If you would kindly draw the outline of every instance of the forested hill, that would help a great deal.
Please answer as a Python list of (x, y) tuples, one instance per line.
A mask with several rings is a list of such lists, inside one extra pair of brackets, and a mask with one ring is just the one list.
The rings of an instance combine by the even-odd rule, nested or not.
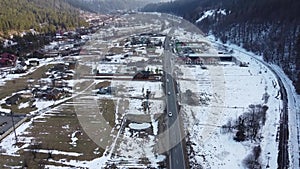
[[(266, 61), (276, 64), (283, 68), (286, 73), (294, 82), (299, 94), (300, 92), (300, 10), (300, 0), (185, 0), (179, 0), (172, 3), (166, 3), (158, 5), (153, 4), (147, 6), (142, 10), (147, 11), (152, 11), (172, 13), (182, 16), (192, 22), (196, 24), (206, 33), (211, 32), (224, 42), (231, 42), (242, 46), (247, 49), (263, 56)], [(210, 10), (211, 15), (206, 15)]]
[(8, 33), (15, 32), (25, 31), (33, 28), (40, 32), (47, 32), (56, 30), (56, 28), (69, 28), (78, 26), (85, 23), (79, 17), (79, 11), (73, 7), (64, 0), (0, 0), (0, 36)]
[[(67, 0), (67, 2), (78, 8), (88, 11), (92, 12), (101, 13), (108, 13), (115, 12), (121, 10), (131, 10), (140, 8), (144, 6), (149, 3), (150, 0)], [(158, 0), (152, 0), (152, 2), (156, 2)]]

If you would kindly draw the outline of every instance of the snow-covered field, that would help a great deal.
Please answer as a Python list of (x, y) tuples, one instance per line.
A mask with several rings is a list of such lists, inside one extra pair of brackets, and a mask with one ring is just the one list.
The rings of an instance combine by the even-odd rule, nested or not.
[[(280, 89), (275, 75), (269, 69), (259, 62), (243, 53), (236, 52), (232, 55), (242, 62), (249, 63), (249, 67), (241, 67), (236, 64), (207, 65), (207, 69), (203, 69), (198, 65), (193, 66), (187, 65), (177, 65), (177, 76), (181, 93), (180, 99), (183, 109), (181, 110), (184, 114), (184, 124), (186, 131), (189, 135), (188, 140), (191, 144), (191, 149), (189, 149), (189, 153), (191, 165), (195, 168), (200, 165), (206, 168), (245, 168), (247, 163), (255, 147), (260, 146), (261, 152), (257, 160), (263, 168), (268, 167), (273, 168), (277, 168), (278, 142), (276, 142), (282, 104), (279, 91)], [(234, 140), (236, 131), (224, 133), (222, 127), (229, 122), (236, 121), (245, 113), (253, 111), (249, 105), (258, 105), (267, 106), (266, 119), (265, 123), (259, 131), (259, 139), (239, 142)], [(188, 40), (185, 32), (180, 34), (186, 35), (177, 39)], [(212, 48), (207, 52), (212, 53), (217, 53), (216, 48)], [(193, 96), (188, 98), (191, 94), (187, 93), (191, 91)], [(200, 41), (204, 39), (198, 36)], [(190, 37), (197, 37), (197, 35), (193, 35)]]
[(229, 41), (227, 44), (223, 44), (219, 41), (215, 41), (215, 37), (213, 35), (209, 35), (207, 38), (217, 47), (221, 45), (221, 46), (225, 46), (230, 50), (232, 49), (234, 52), (234, 56), (239, 59), (243, 60), (247, 62), (250, 60), (255, 62), (262, 69), (267, 70), (268, 68), (267, 67), (271, 68), (277, 75), (281, 80), (287, 92), (288, 101), (289, 129), (289, 152), (290, 164), (291, 168), (297, 168), (299, 165), (299, 153), (298, 153), (300, 149), (299, 136), (300, 130), (299, 132), (300, 105), (300, 95), (297, 94), (293, 85), (293, 83), (283, 71), (283, 70), (276, 65), (271, 64), (264, 62), (262, 56), (256, 55), (254, 53), (246, 51), (246, 50), (236, 45), (232, 44)]
[[(278, 85), (274, 87), (275, 76), (270, 72), (259, 74), (260, 67), (252, 62), (249, 67), (243, 68), (236, 65), (228, 66), (208, 66), (208, 70), (203, 70), (199, 65), (191, 69), (184, 65), (181, 69), (184, 74), (179, 78), (180, 88), (183, 93), (190, 90), (198, 96), (200, 101), (197, 106), (193, 105), (191, 106), (183, 103), (183, 111), (185, 114), (185, 126), (190, 135), (190, 141), (194, 143), (193, 149), (195, 152), (195, 156), (193, 160), (197, 163), (202, 165), (206, 168), (240, 168), (243, 166), (242, 162), (256, 145), (261, 144), (262, 150), (262, 155), (260, 159), (262, 165), (266, 165), (268, 157), (272, 159), (277, 159), (277, 153), (276, 132), (279, 122), (279, 110), (282, 102), (276, 98), (279, 89)], [(246, 112), (251, 104), (263, 104), (268, 106), (267, 117), (266, 123), (261, 132), (262, 139), (261, 142), (251, 143), (251, 141), (246, 141), (241, 143), (233, 140), (233, 134), (221, 134), (221, 126), (226, 124), (228, 120), (236, 119), (241, 115)], [(264, 102), (263, 97), (264, 93), (268, 93), (270, 96), (267, 102)], [(276, 161), (271, 160), (269, 165), (273, 167), (277, 165)], [(195, 85), (186, 86), (191, 82)], [(201, 97), (207, 98), (209, 100), (201, 99)]]

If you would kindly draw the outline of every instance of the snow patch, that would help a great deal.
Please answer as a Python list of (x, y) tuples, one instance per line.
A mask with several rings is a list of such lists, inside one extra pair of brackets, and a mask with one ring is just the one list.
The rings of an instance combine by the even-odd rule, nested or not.
[(130, 123), (129, 126), (131, 129), (139, 130), (143, 130), (148, 128), (152, 126), (148, 123)]
[(197, 20), (196, 19), (196, 23), (200, 22), (206, 18), (213, 16), (216, 14), (228, 15), (227, 14), (225, 9), (221, 9), (217, 10), (215, 9), (213, 10), (209, 10), (204, 12), (202, 16)]
[(19, 107), (17, 108), (20, 109), (29, 107), (29, 102), (25, 102), (27, 103), (20, 103)]

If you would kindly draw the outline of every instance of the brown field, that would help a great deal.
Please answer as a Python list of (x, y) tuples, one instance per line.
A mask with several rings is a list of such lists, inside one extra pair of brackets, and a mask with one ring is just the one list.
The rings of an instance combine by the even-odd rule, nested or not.
[(0, 86), (0, 99), (4, 98), (8, 96), (11, 96), (11, 94), (27, 88), (28, 85), (27, 80), (30, 79), (38, 80), (43, 77), (44, 77), (44, 73), (53, 65), (46, 65), (41, 67), (40, 67), (30, 74), (29, 74), (26, 76), (21, 77), (17, 79), (6, 81), (6, 83), (4, 86)]
[[(19, 136), (21, 138), (17, 145), (19, 147), (23, 145), (22, 138), (33, 138), (30, 146), (26, 148), (19, 151), (20, 156), (19, 157), (3, 155), (0, 155), (0, 166), (8, 165), (9, 166), (19, 166), (31, 168), (42, 168), (45, 164), (50, 165), (54, 165), (63, 166), (60, 164), (56, 164), (48, 160), (50, 159), (56, 161), (63, 159), (66, 161), (72, 160), (85, 161), (89, 161), (98, 157), (102, 156), (104, 150), (92, 141), (83, 130), (79, 123), (73, 106), (69, 105), (62, 105), (57, 109), (47, 112), (43, 118), (35, 119), (32, 123), (30, 127), (26, 130), (26, 134)], [(64, 152), (75, 152), (83, 155), (77, 156), (72, 156), (61, 154), (51, 154), (52, 150), (56, 150)], [(72, 143), (71, 136), (75, 131), (78, 139), (74, 145), (70, 144)], [(109, 107), (111, 104), (107, 99), (107, 118), (110, 118), (109, 111), (113, 110), (113, 108)], [(35, 151), (37, 149), (45, 150), (49, 153), (39, 153)], [(115, 119), (110, 119), (111, 122)], [(98, 153), (93, 153), (96, 151)]]

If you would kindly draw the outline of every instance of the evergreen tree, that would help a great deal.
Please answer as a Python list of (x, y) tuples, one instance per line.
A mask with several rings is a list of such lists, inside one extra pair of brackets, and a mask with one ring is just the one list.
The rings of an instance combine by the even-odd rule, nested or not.
[(74, 28), (85, 24), (83, 20), (79, 17), (79, 11), (70, 5), (64, 0), (50, 0), (52, 1), (44, 0), (0, 0), (0, 6), (1, 10), (0, 13), (0, 35), (4, 36), (8, 32), (19, 32), (26, 31), (30, 29), (33, 29), (44, 32), (52, 31), (56, 30), (53, 28)]

